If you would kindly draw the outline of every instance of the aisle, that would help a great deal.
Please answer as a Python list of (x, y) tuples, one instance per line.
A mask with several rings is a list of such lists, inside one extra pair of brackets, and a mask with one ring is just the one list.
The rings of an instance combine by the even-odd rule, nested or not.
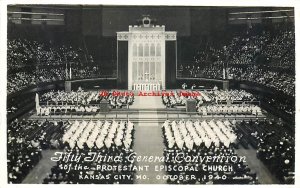
[(159, 96), (136, 96), (135, 95), (134, 102), (130, 108), (131, 109), (156, 109), (167, 108), (163, 105), (162, 101), (162, 98)]
[[(135, 138), (133, 150), (137, 153), (138, 156), (154, 156), (162, 157), (164, 148), (161, 127), (157, 121), (149, 123), (140, 121), (136, 124), (135, 129)], [(141, 97), (143, 96), (136, 96), (134, 104), (131, 108), (144, 109), (149, 109), (146, 111), (139, 111), (139, 119), (143, 118), (150, 117), (157, 120), (158, 115), (156, 109), (160, 108), (164, 108), (166, 107), (162, 104), (161, 97), (149, 96)], [(154, 167), (160, 165), (164, 165), (164, 162), (140, 162), (136, 164), (141, 166), (145, 165), (149, 165), (149, 171), (137, 171), (136, 174), (137, 176), (142, 175), (146, 175), (148, 179), (135, 179), (133, 183), (145, 184), (149, 184), (153, 183), (160, 184), (165, 184), (167, 181), (160, 179), (156, 179), (156, 175), (161, 177), (165, 175), (165, 171), (155, 171)]]
[(249, 166), (249, 167), (252, 171), (257, 173), (258, 179), (258, 181), (262, 184), (278, 184), (280, 183), (276, 178), (270, 171), (264, 163), (256, 157), (256, 150), (250, 146), (249, 149), (245, 149), (242, 147), (236, 150), (236, 153), (241, 156), (246, 156), (246, 162)]
[(56, 162), (53, 161), (52, 162), (50, 158), (54, 155), (55, 152), (63, 151), (61, 150), (43, 150), (42, 153), (42, 158), (39, 162), (30, 172), (25, 178), (22, 182), (24, 184), (42, 184), (48, 173), (50, 174), (51, 172), (51, 168), (56, 165)]
[[(154, 127), (141, 126), (139, 123), (136, 127), (134, 147), (133, 148), (137, 155), (144, 156), (163, 156), (163, 148), (164, 150), (163, 143), (162, 134), (159, 124)], [(161, 177), (165, 175), (165, 171), (155, 171), (154, 167), (157, 165), (164, 165), (164, 163), (162, 162), (141, 162), (136, 164), (141, 166), (144, 165), (149, 165), (149, 171), (138, 171), (137, 170), (136, 175), (145, 175), (149, 178), (147, 179), (135, 179), (134, 182), (136, 184), (149, 184), (153, 183), (160, 184), (166, 184), (166, 181), (161, 179), (160, 180), (156, 179), (156, 175)]]

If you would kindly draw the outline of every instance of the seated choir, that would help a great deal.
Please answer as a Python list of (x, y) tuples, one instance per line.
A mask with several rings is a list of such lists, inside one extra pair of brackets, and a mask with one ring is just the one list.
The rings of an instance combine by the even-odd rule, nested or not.
[[(134, 165), (134, 161), (125, 159), (134, 153), (132, 149), (133, 143), (134, 125), (129, 121), (97, 121), (81, 121), (83, 122), (76, 121), (69, 126), (62, 139), (66, 147), (64, 155), (69, 154), (79, 156), (83, 156), (77, 161), (62, 161), (64, 160), (57, 161), (57, 165), (51, 169), (51, 174), (48, 174), (43, 183), (46, 184), (92, 184), (132, 184), (135, 171), (130, 167)], [(88, 169), (78, 170), (71, 168), (69, 172), (63, 168), (66, 165), (74, 166), (79, 164), (90, 167)], [(87, 152), (95, 152), (102, 157), (101, 159), (97, 157), (93, 160), (88, 161), (84, 160)], [(116, 156), (122, 156), (122, 160), (114, 160)], [(131, 177), (129, 178), (117, 178), (121, 176)], [(108, 168), (110, 167), (117, 167), (115, 168)]]
[(256, 99), (252, 94), (247, 92), (243, 90), (216, 90), (206, 91), (208, 90), (200, 91), (186, 91), (186, 90), (183, 92), (198, 93), (195, 95), (186, 95), (180, 91), (173, 91), (174, 95), (172, 96), (162, 96), (162, 100), (164, 104), (168, 107), (172, 107), (185, 105), (187, 99), (196, 99), (198, 106), (202, 105), (203, 104), (218, 104), (226, 102), (227, 103), (232, 103), (248, 101), (251, 102), (255, 100)]
[(233, 102), (236, 101), (250, 101), (255, 100), (255, 98), (252, 94), (247, 92), (244, 90), (213, 90), (209, 91), (203, 91), (199, 92), (202, 94), (199, 96), (206, 96), (211, 100), (216, 102), (216, 103), (229, 100)]
[(199, 114), (204, 115), (209, 115), (218, 114), (227, 115), (225, 114), (231, 115), (231, 114), (235, 115), (239, 114), (250, 115), (262, 115), (262, 111), (260, 107), (252, 104), (247, 105), (239, 104), (233, 104), (229, 105), (215, 105), (199, 106), (197, 111), (198, 111)]
[(186, 103), (186, 98), (183, 96), (181, 95), (180, 97), (179, 93), (175, 92), (174, 91), (174, 96), (162, 96), (162, 101), (165, 106), (169, 107), (173, 107), (183, 105), (187, 104)]
[(100, 107), (99, 105), (101, 101), (106, 100), (112, 108), (121, 108), (125, 106), (129, 109), (129, 105), (133, 104), (134, 98), (133, 96), (113, 96), (111, 92), (106, 96), (99, 96), (99, 92), (95, 91), (83, 92), (85, 91), (71, 92), (58, 91), (56, 92), (52, 91), (42, 95), (41, 98), (40, 107), (37, 108), (37, 115), (43, 115), (47, 116), (56, 114), (57, 115), (64, 114), (79, 113), (90, 114), (94, 114), (100, 111)]
[(216, 121), (212, 120), (208, 122), (204, 121), (200, 122), (199, 120), (193, 122), (189, 120), (185, 122), (183, 119), (178, 122), (174, 121), (170, 122), (168, 119), (163, 125), (165, 135), (164, 135), (168, 144), (167, 146), (169, 149), (176, 148), (183, 149), (184, 146), (191, 150), (203, 145), (208, 148), (209, 148), (212, 144), (219, 148), (221, 144), (228, 148), (231, 144), (235, 144), (237, 137), (231, 127), (231, 123), (227, 120), (223, 122), (224, 121)]
[(106, 121), (102, 122), (98, 120), (97, 122), (91, 121), (88, 122), (84, 121), (80, 122), (76, 120), (65, 133), (62, 138), (63, 143), (68, 147), (72, 149), (76, 147), (80, 149), (88, 148), (91, 149), (93, 148), (100, 149), (104, 147), (106, 148), (110, 148), (113, 146), (119, 147), (123, 147), (126, 149), (130, 149), (132, 145), (132, 134), (134, 126), (130, 121), (127, 122), (123, 121), (117, 122), (113, 120), (112, 122)]
[[(162, 127), (166, 149), (164, 149), (164, 156), (169, 158), (170, 160), (165, 161), (165, 165), (168, 167), (166, 171), (169, 176), (168, 181), (169, 184), (196, 184), (197, 182), (201, 184), (256, 184), (257, 180), (256, 173), (252, 172), (242, 159), (242, 157), (237, 155), (233, 147), (237, 144), (237, 136), (234, 131), (232, 122), (227, 120), (223, 121), (222, 120), (200, 121), (186, 121), (182, 120), (178, 121), (172, 121), (166, 120)], [(234, 161), (220, 161), (222, 160), (214, 161), (184, 160), (180, 163), (176, 160), (181, 159), (182, 155), (186, 157), (186, 159), (191, 159), (205, 157), (210, 157), (212, 158), (216, 156), (226, 157), (230, 158), (230, 156), (239, 160)], [(203, 170), (205, 165), (210, 166), (232, 166), (232, 171), (220, 170), (215, 171), (207, 170)], [(177, 176), (187, 177), (189, 178), (172, 178)], [(187, 170), (179, 170), (180, 167)]]

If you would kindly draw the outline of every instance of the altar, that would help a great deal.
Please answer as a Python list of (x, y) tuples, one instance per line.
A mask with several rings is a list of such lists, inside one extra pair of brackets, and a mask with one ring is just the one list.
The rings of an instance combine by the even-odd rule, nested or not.
[(157, 91), (161, 90), (160, 87), (160, 83), (150, 82), (151, 83), (147, 82), (149, 83), (145, 82), (147, 83), (133, 83), (133, 90), (146, 91)]
[(176, 41), (176, 36), (177, 32), (171, 31), (165, 32), (165, 25), (154, 25), (154, 21), (150, 19), (148, 15), (144, 16), (140, 25), (129, 26), (129, 31), (123, 32), (117, 32), (117, 41), (128, 41), (128, 90), (137, 90), (150, 91), (165, 90), (165, 71), (166, 66), (165, 63), (166, 59), (165, 55), (166, 41)]

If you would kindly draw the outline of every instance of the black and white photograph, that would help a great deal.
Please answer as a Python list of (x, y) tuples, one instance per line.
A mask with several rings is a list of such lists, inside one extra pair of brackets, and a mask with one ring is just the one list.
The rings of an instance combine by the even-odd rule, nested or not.
[(189, 185), (295, 185), (296, 175), (296, 75), (296, 19), (300, 18), (295, 6), (238, 6), (234, 4), (225, 6), (192, 5), (137, 5), (115, 4), (68, 4), (65, 0), (65, 4), (24, 4), (18, 3), (6, 4), (5, 23), (6, 36), (5, 41), (6, 51), (0, 51), (5, 53), (6, 67), (2, 71), (6, 78), (3, 98), (6, 104), (1, 127), (2, 133), (4, 164), (1, 174), (5, 174), (4, 184), (146, 184)]

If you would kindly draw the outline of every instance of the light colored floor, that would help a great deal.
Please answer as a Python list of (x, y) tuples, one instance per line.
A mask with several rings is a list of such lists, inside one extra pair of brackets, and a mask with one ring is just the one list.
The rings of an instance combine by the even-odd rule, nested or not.
[[(140, 124), (136, 127), (135, 138), (134, 151), (137, 152), (137, 155), (146, 156), (157, 156), (162, 157), (163, 155), (163, 139), (162, 139), (160, 127), (158, 125), (154, 127), (146, 126), (140, 126)], [(164, 180), (160, 179), (156, 179), (156, 175), (161, 177), (165, 175), (165, 171), (155, 171), (155, 166), (163, 165), (163, 163), (157, 162), (140, 162), (136, 164), (139, 165), (149, 165), (149, 171), (140, 171), (136, 172), (136, 175), (146, 175), (147, 179), (136, 179), (135, 178), (134, 183), (139, 184), (164, 184), (167, 182)]]
[[(135, 132), (134, 151), (140, 156), (156, 156), (163, 157), (163, 144), (162, 133), (158, 121), (154, 121), (150, 123), (139, 121), (135, 127)], [(145, 97), (141, 96), (136, 96), (133, 108), (139, 109), (140, 108), (147, 108), (152, 109), (151, 113), (143, 111), (139, 111), (139, 119), (148, 118), (157, 119), (158, 117), (156, 109), (161, 108), (165, 108), (161, 101), (161, 97), (149, 96)], [(163, 163), (157, 162), (139, 162), (136, 164), (142, 166), (149, 165), (149, 171), (139, 171), (136, 173), (136, 177), (140, 175), (142, 176), (144, 175), (148, 178), (144, 179), (135, 179), (133, 183), (140, 184), (166, 184), (165, 180), (160, 179), (158, 180), (156, 176), (161, 176), (165, 175), (165, 171), (155, 171), (155, 166), (163, 165)]]
[(164, 104), (163, 106), (162, 99), (160, 96), (135, 96), (134, 101), (134, 102), (130, 107), (130, 109), (157, 109), (166, 108)]

